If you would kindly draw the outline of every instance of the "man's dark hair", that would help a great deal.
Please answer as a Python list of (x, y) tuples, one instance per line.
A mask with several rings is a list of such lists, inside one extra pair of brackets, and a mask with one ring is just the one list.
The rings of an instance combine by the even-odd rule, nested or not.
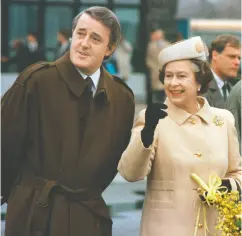
[[(201, 85), (200, 91), (197, 93), (202, 94), (206, 92), (207, 92), (209, 86), (209, 82), (213, 80), (213, 75), (209, 65), (207, 62), (196, 59), (190, 59), (190, 61), (196, 65), (199, 69), (199, 71), (198, 72), (194, 72), (197, 83)], [(159, 74), (159, 77), (160, 81), (164, 84), (165, 72), (167, 63), (162, 69)]]
[(211, 43), (209, 57), (210, 62), (212, 58), (212, 53), (213, 51), (217, 51), (218, 53), (222, 53), (226, 46), (230, 46), (236, 48), (240, 48), (241, 46), (240, 40), (237, 36), (225, 34), (217, 37)]
[[(108, 45), (110, 49), (114, 46), (117, 47), (120, 41), (121, 35), (121, 29), (120, 24), (116, 16), (112, 11), (105, 7), (94, 6), (87, 9), (78, 14), (74, 19), (72, 23), (72, 31), (74, 31), (76, 27), (77, 23), (79, 19), (83, 14), (87, 14), (94, 19), (100, 22), (104, 25), (110, 29), (110, 34), (109, 43)], [(104, 59), (107, 59), (111, 56), (108, 57)]]

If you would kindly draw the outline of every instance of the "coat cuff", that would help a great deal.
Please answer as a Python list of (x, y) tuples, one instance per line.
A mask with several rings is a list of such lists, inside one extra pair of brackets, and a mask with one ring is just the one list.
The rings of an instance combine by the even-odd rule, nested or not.
[(223, 179), (222, 181), (222, 185), (226, 187), (227, 187), (228, 191), (238, 191), (240, 195), (241, 193), (241, 189), (240, 185), (238, 181), (232, 178), (226, 178), (228, 179)]

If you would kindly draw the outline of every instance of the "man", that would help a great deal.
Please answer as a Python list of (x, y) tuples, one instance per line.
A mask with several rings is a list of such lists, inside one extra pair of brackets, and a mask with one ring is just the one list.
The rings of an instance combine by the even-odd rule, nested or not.
[(71, 51), (53, 63), (35, 64), (24, 71), (3, 98), (2, 107), (2, 192), (3, 200), (8, 202), (5, 236), (81, 236), (110, 236), (112, 222), (106, 205), (101, 195), (114, 178), (117, 172), (117, 164), (129, 141), (134, 115), (134, 100), (132, 92), (121, 80), (110, 75), (101, 65), (104, 60), (111, 56), (118, 44), (121, 34), (119, 22), (113, 12), (103, 7), (91, 7), (79, 14), (73, 21)]
[(118, 73), (121, 78), (125, 82), (127, 82), (131, 72), (131, 66), (130, 59), (131, 61), (132, 50), (133, 50), (131, 45), (122, 35), (120, 43), (117, 49), (115, 54), (117, 63), (118, 71)]
[(60, 30), (57, 34), (57, 40), (59, 44), (59, 47), (57, 51), (56, 58), (57, 59), (64, 55), (69, 49), (70, 47), (69, 36), (70, 38), (69, 32), (66, 30)]
[(235, 36), (231, 35), (220, 35), (211, 43), (210, 54), (211, 68), (214, 76), (214, 80), (210, 83), (208, 91), (204, 96), (206, 97), (210, 105), (215, 107), (222, 108), (226, 108), (226, 101), (230, 91), (232, 87), (233, 82), (232, 81), (237, 78), (240, 64), (240, 59), (241, 55), (240, 48), (241, 47), (240, 43), (240, 39)]
[(165, 98), (164, 85), (160, 82), (159, 77), (159, 67), (158, 56), (160, 51), (164, 48), (170, 45), (170, 44), (165, 38), (164, 33), (161, 29), (157, 29), (153, 31), (152, 31), (150, 35), (150, 40), (148, 44), (146, 59), (146, 64), (149, 70), (150, 77), (151, 83), (152, 94), (152, 98), (154, 102), (164, 102)]
[(226, 108), (234, 115), (235, 121), (235, 126), (238, 134), (238, 138), (240, 147), (240, 153), (241, 151), (241, 79), (232, 89), (226, 103)]
[(40, 44), (39, 45), (39, 41), (38, 36), (36, 32), (29, 32), (27, 36), (27, 46), (29, 55), (28, 56), (28, 61), (29, 59), (28, 65), (30, 65), (35, 63), (39, 61), (44, 61), (45, 59), (43, 46), (42, 48)]
[(29, 53), (28, 49), (20, 39), (17, 39), (13, 41), (13, 48), (15, 51), (15, 55), (11, 57), (7, 57), (3, 56), (1, 57), (1, 61), (7, 63), (7, 65), (14, 64), (16, 64), (16, 69), (18, 73), (22, 72), (29, 64)]

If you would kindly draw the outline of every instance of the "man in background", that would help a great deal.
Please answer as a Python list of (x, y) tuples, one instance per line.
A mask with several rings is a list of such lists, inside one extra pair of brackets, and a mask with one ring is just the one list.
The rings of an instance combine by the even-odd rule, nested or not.
[(238, 73), (240, 64), (241, 56), (241, 47), (240, 40), (238, 37), (231, 35), (220, 35), (211, 43), (210, 54), (210, 59), (211, 67), (214, 77), (209, 86), (207, 93), (203, 95), (207, 98), (210, 105), (215, 107), (222, 108), (226, 108), (226, 101), (232, 87), (234, 83), (232, 82), (238, 77)]
[(238, 135), (239, 144), (240, 148), (240, 154), (241, 152), (241, 79), (232, 89), (229, 96), (226, 104), (226, 108), (234, 115), (235, 121), (235, 125)]
[(56, 60), (57, 59), (64, 55), (70, 48), (70, 41), (69, 43), (70, 34), (68, 30), (60, 30), (57, 34), (57, 39), (59, 46), (57, 50), (56, 56)]
[(150, 40), (148, 44), (147, 52), (146, 57), (146, 64), (149, 70), (149, 76), (151, 81), (152, 97), (153, 102), (163, 102), (165, 99), (164, 85), (160, 82), (159, 77), (159, 65), (158, 56), (160, 51), (164, 48), (170, 45), (170, 44), (165, 38), (164, 32), (160, 29), (155, 29), (157, 30), (152, 31), (150, 35)]

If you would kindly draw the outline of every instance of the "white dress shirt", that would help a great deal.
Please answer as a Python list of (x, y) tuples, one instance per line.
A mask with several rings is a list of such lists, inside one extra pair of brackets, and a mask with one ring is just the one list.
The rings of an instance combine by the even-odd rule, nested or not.
[(79, 73), (80, 73), (84, 80), (88, 77), (90, 77), (92, 80), (93, 84), (91, 90), (92, 88), (93, 96), (94, 96), (97, 90), (98, 83), (99, 83), (100, 76), (101, 72), (99, 67), (99, 69), (91, 75), (89, 75), (89, 76), (85, 74), (78, 69), (77, 69)]

